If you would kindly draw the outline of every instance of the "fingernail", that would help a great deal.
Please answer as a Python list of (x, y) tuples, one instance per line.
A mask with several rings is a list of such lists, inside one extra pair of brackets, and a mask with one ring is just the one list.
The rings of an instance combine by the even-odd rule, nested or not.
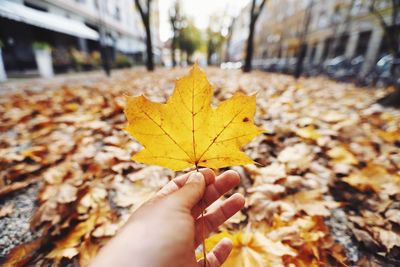
[(201, 172), (194, 172), (189, 176), (188, 183), (193, 182), (200, 182), (204, 177)]

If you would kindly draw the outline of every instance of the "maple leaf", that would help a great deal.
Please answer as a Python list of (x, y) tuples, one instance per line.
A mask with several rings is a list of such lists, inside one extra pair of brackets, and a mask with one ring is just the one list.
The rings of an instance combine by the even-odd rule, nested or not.
[(316, 140), (320, 138), (321, 136), (321, 134), (312, 126), (306, 126), (308, 127), (298, 129), (296, 132), (296, 134), (303, 138), (307, 139)]
[[(206, 247), (209, 252), (218, 242), (224, 238), (228, 238), (233, 242), (233, 247), (229, 257), (222, 265), (228, 267), (256, 267), (283, 266), (282, 258), (281, 257), (285, 255), (296, 256), (296, 252), (288, 246), (279, 241), (273, 241), (269, 238), (265, 237), (263, 233), (254, 229), (251, 231), (248, 229), (244, 231), (239, 231), (235, 233), (223, 232), (213, 236), (206, 240)], [(197, 255), (197, 259), (201, 257), (201, 255)]]
[(211, 100), (213, 93), (212, 86), (208, 81), (204, 72), (195, 64), (188, 75), (176, 81), (175, 91), (166, 104), (152, 102), (143, 96), (127, 98), (127, 105), (125, 109), (125, 114), (128, 120), (127, 132), (139, 141), (146, 148), (134, 155), (133, 159), (142, 163), (160, 165), (175, 170), (185, 169), (194, 165), (213, 168), (218, 168), (235, 165), (254, 163), (240, 148), (263, 131), (253, 124), (253, 119), (256, 109), (256, 100), (255, 95), (249, 96), (237, 93), (231, 98), (223, 102), (216, 108), (211, 108)]
[(356, 164), (359, 162), (358, 161), (354, 155), (344, 147), (340, 146), (339, 146), (331, 149), (327, 152), (328, 156), (332, 158), (334, 163), (354, 164)]
[(355, 172), (348, 176), (343, 178), (343, 181), (356, 188), (361, 191), (366, 192), (371, 190), (379, 193), (385, 186), (390, 188), (390, 194), (395, 194), (400, 192), (400, 176), (396, 175), (392, 175), (386, 171), (386, 169), (381, 166), (373, 164), (370, 164), (360, 171)]

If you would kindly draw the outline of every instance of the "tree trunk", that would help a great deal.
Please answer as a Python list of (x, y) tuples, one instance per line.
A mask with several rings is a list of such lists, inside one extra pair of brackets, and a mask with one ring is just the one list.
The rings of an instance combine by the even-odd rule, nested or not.
[(176, 41), (175, 32), (174, 34), (171, 45), (171, 52), (172, 66), (175, 67), (176, 67), (177, 64), (175, 56), (176, 45)]
[(235, 20), (235, 18), (233, 18), (233, 19), (230, 26), (229, 26), (227, 39), (226, 42), (225, 60), (225, 62), (229, 62), (230, 60), (230, 49), (231, 43), (233, 32)]
[(193, 54), (192, 53), (188, 54), (190, 53), (186, 53), (186, 61), (188, 66), (192, 65), (192, 58)]
[(100, 47), (100, 52), (102, 65), (103, 69), (108, 77), (112, 76), (111, 75), (111, 66), (109, 54), (108, 48), (105, 45), (101, 44)]
[(150, 24), (149, 17), (146, 24), (145, 22), (146, 40), (146, 53), (147, 51), (146, 66), (148, 71), (153, 71), (154, 69), (153, 52), (151, 34), (150, 28)]
[(306, 56), (307, 49), (307, 45), (308, 44), (305, 43), (301, 44), (299, 53), (297, 58), (296, 67), (294, 75), (295, 78), (298, 79), (300, 77), (303, 72), (304, 62), (304, 60)]
[(245, 62), (243, 69), (243, 72), (250, 72), (252, 69), (252, 60), (254, 49), (254, 36), (255, 20), (253, 16), (252, 16), (249, 29), (249, 35), (247, 41), (246, 53)]
[[(397, 40), (400, 36), (400, 32), (399, 28), (395, 26), (391, 26), (383, 24), (382, 26), (384, 30), (385, 36), (388, 43), (390, 52), (394, 59), (394, 61), (391, 67), (390, 71), (392, 79), (392, 84), (396, 89), (394, 92), (389, 94), (378, 100), (378, 103), (385, 106), (390, 106), (400, 108), (400, 64), (396, 62), (400, 57), (399, 44)], [(393, 16), (397, 17), (397, 14)]]
[(207, 57), (207, 65), (211, 65), (211, 57), (214, 52), (212, 48), (211, 50), (212, 43), (211, 40), (209, 40), (207, 46), (207, 54), (206, 59)]

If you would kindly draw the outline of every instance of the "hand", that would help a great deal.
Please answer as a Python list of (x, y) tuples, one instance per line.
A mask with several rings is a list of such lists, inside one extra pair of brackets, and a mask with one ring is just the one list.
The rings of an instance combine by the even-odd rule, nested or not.
[[(235, 171), (228, 171), (215, 178), (215, 174), (209, 169), (203, 169), (198, 172), (192, 172), (176, 178), (171, 181), (165, 186), (150, 200), (134, 212), (126, 224), (120, 231), (100, 252), (90, 266), (95, 267), (123, 267), (127, 266), (144, 267), (198, 267), (203, 266), (203, 259), (197, 263), (195, 256), (195, 249), (202, 242), (203, 234), (205, 238), (220, 225), (232, 216), (244, 206), (244, 197), (240, 194), (235, 194), (228, 198), (217, 208), (205, 214), (203, 223), (200, 216), (203, 210), (240, 182), (240, 176)], [(207, 267), (218, 267), (225, 261), (232, 249), (232, 242), (228, 239), (222, 239), (207, 256)]]

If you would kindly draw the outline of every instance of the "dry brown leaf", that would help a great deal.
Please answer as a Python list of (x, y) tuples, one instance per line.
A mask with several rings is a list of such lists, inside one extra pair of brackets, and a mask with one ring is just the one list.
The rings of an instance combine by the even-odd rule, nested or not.
[(8, 204), (0, 208), (0, 218), (5, 217), (11, 215), (14, 211), (14, 205), (15, 204), (11, 203), (9, 204)]
[(294, 169), (298, 168), (299, 169), (304, 169), (308, 168), (310, 164), (313, 157), (310, 147), (303, 143), (300, 143), (293, 146), (287, 147), (282, 151), (279, 153), (278, 160), (283, 163), (286, 163), (289, 168)]

